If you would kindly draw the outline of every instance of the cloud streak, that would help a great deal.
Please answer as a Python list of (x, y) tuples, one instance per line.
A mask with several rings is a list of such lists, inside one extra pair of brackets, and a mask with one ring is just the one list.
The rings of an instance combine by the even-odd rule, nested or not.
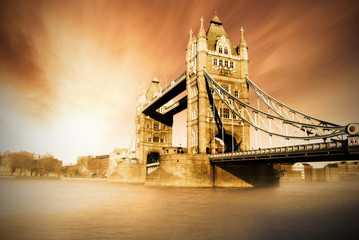
[[(279, 0), (261, 1), (168, 1), (160, 0), (136, 1), (2, 1), (0, 7), (0, 108), (1, 151), (17, 151), (21, 149), (41, 153), (49, 151), (67, 162), (74, 162), (77, 155), (106, 153), (116, 146), (127, 147), (134, 131), (135, 99), (142, 86), (146, 88), (153, 77), (157, 76), (164, 88), (167, 72), (170, 80), (179, 76), (185, 69), (185, 51), (190, 27), (197, 34), (200, 16), (204, 16), (206, 29), (213, 14), (216, 10), (234, 46), (239, 43), (240, 27), (244, 27), (246, 40), (249, 47), (250, 67), (250, 78), (270, 94), (291, 106), (316, 117), (343, 124), (359, 119), (358, 79), (359, 43), (358, 28), (359, 4), (355, 1), (283, 1)], [(183, 115), (177, 132), (185, 132), (185, 123)], [(184, 134), (174, 136), (174, 141), (185, 143)]]

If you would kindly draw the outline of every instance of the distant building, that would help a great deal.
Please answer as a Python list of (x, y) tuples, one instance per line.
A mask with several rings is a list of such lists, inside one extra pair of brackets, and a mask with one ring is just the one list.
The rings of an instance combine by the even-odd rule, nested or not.
[(89, 170), (88, 169), (88, 164), (89, 160), (93, 158), (93, 156), (89, 155), (87, 156), (81, 156), (77, 157), (77, 164), (76, 164), (78, 169), (78, 173), (81, 175), (85, 175), (84, 176), (88, 175)]
[(77, 164), (78, 171), (81, 176), (88, 177), (104, 177), (108, 176), (109, 172), (109, 155), (105, 155), (93, 156), (89, 155), (87, 156), (79, 156), (77, 159)]
[(303, 163), (304, 171), (304, 180), (307, 181), (311, 181), (314, 179), (312, 178), (313, 172), (313, 166), (309, 165), (311, 164)]
[[(291, 182), (302, 181), (302, 170), (298, 170), (300, 171), (294, 169), (294, 164), (280, 164), (280, 181), (283, 182)], [(296, 165), (296, 169), (300, 168), (301, 169), (298, 165)]]
[(359, 177), (359, 165), (357, 161), (355, 162), (342, 162), (338, 163), (338, 173), (341, 179), (358, 179)]
[(332, 163), (328, 164), (323, 168), (314, 168), (308, 164), (305, 164), (305, 181), (336, 181), (350, 179), (359, 179), (359, 169), (358, 162), (341, 162), (339, 163)]
[(326, 181), (325, 177), (325, 173), (324, 168), (313, 168), (312, 175), (312, 181), (318, 182), (325, 181)]
[(340, 179), (338, 164), (336, 163), (331, 163), (333, 164), (329, 164), (324, 167), (325, 180), (328, 181), (339, 181)]
[(293, 171), (300, 172), (301, 174), (301, 180), (304, 180), (305, 178), (304, 167), (303, 163), (297, 163), (293, 164)]

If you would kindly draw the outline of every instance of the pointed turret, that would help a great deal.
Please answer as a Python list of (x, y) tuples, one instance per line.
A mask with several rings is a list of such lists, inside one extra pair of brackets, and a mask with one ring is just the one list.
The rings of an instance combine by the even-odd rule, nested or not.
[(191, 49), (193, 40), (192, 35), (193, 31), (192, 33), (192, 29), (190, 29), (189, 34), (190, 32), (189, 42), (188, 40), (187, 50)]
[(240, 40), (239, 47), (247, 47), (246, 40), (245, 42), (244, 35), (244, 30), (242, 26), (240, 32), (241, 30), (241, 36)]
[(242, 26), (241, 28), (241, 36), (238, 48), (239, 50), (238, 52), (241, 58), (241, 59), (246, 60), (248, 60), (248, 48), (246, 42), (244, 38), (244, 31)]
[(222, 23), (218, 17), (217, 15), (217, 11), (216, 10), (215, 14), (210, 23), (217, 24), (218, 25), (222, 25)]
[[(189, 62), (191, 58), (193, 53), (192, 52), (193, 42), (192, 33), (193, 33), (191, 28), (189, 32), (190, 34), (188, 44), (186, 50), (186, 62)], [(187, 70), (188, 72), (188, 69)]]
[(206, 35), (203, 24), (204, 21), (202, 16), (201, 19), (201, 24), (200, 29), (198, 34), (198, 38), (206, 38)]
[(201, 18), (201, 24), (200, 29), (198, 34), (197, 43), (197, 52), (206, 51), (207, 51), (207, 42), (206, 35), (203, 24), (204, 21), (202, 16)]
[(150, 100), (162, 91), (162, 88), (159, 81), (157, 77), (154, 77), (149, 88), (148, 89), (146, 93), (146, 100), (148, 101)]

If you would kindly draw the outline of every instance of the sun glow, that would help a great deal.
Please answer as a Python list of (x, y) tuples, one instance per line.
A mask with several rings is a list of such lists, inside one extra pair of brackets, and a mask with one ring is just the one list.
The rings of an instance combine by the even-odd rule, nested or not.
[[(141, 91), (146, 89), (151, 80), (156, 76), (165, 88), (167, 72), (169, 81), (178, 77), (185, 69), (185, 51), (188, 41), (188, 29), (193, 28), (196, 35), (200, 24), (199, 19), (203, 16), (206, 29), (216, 9), (233, 44), (238, 44), (242, 25), (245, 30), (245, 35), (249, 50), (249, 73), (251, 80), (271, 95), (292, 107), (313, 116), (339, 124), (354, 122), (359, 118), (358, 96), (357, 91), (359, 87), (357, 66), (358, 58), (357, 29), (358, 3), (347, 5), (339, 2), (285, 1), (274, 2), (265, 0), (259, 8), (253, 1), (231, 1), (229, 5), (218, 1), (199, 1), (195, 3), (188, 1), (159, 1), (157, 5), (150, 1), (40, 1), (35, 3), (31, 1), (2, 1), (0, 11), (0, 151), (18, 151), (23, 150), (42, 154), (48, 152), (66, 163), (75, 162), (77, 156), (88, 154), (108, 154), (115, 147), (127, 147), (135, 130), (136, 97)], [(186, 115), (176, 116), (176, 124), (182, 124), (182, 128), (175, 125), (173, 144), (186, 144)]]

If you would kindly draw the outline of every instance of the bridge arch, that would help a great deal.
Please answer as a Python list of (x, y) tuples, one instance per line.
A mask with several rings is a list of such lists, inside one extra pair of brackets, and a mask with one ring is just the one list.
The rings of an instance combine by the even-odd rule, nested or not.
[[(224, 153), (231, 152), (237, 152), (241, 151), (240, 148), (242, 143), (242, 139), (238, 136), (237, 135), (239, 134), (233, 133), (233, 137), (231, 134), (225, 133), (222, 136), (222, 133), (217, 133), (214, 138), (212, 136), (212, 139), (210, 143), (210, 146), (211, 150), (214, 146), (216, 154), (217, 153), (219, 153), (226, 152)], [(214, 144), (213, 141), (213, 139), (214, 140)]]
[(159, 162), (160, 158), (160, 153), (156, 152), (151, 152), (147, 154), (147, 162), (146, 162), (147, 164)]

